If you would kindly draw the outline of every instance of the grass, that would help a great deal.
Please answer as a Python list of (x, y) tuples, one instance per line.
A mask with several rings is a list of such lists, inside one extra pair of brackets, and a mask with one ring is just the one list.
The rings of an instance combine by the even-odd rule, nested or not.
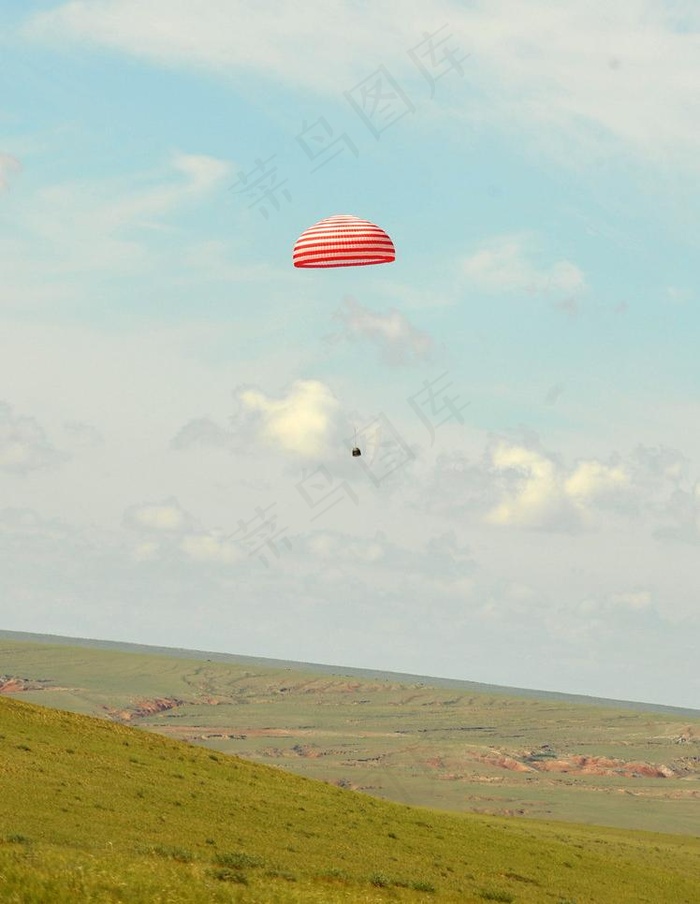
[(573, 901), (577, 904), (692, 904), (700, 898), (700, 840), (691, 838), (469, 815), (460, 816), (390, 803), (234, 757), (225, 756), (111, 722), (0, 698), (0, 900), (13, 904), (103, 902), (271, 902), (351, 902), (408, 901), (464, 902), (511, 901), (520, 904)]
[[(421, 682), (401, 683), (397, 679), (326, 674), (253, 661), (219, 662), (148, 653), (10, 640), (0, 637), (0, 671), (33, 680), (38, 689), (19, 692), (18, 698), (63, 709), (117, 719), (177, 739), (394, 801), (448, 810), (566, 821), (697, 835), (700, 770), (700, 720), (687, 713), (606, 706), (574, 700), (475, 688), (436, 687)], [(543, 771), (557, 757), (598, 756), (672, 766), (678, 774), (670, 778)], [(167, 697), (179, 702), (168, 710), (139, 714), (139, 702)], [(500, 755), (526, 766), (520, 773), (496, 763)]]

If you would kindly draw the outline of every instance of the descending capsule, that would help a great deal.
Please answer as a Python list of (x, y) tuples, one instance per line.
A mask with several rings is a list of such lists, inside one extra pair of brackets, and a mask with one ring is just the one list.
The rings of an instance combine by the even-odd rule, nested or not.
[(378, 226), (370, 222), (351, 215), (336, 215), (322, 220), (305, 230), (296, 241), (293, 251), (293, 263), (296, 268), (328, 268), (373, 265), (393, 262), (395, 258), (395, 250), (392, 240), (386, 232)]

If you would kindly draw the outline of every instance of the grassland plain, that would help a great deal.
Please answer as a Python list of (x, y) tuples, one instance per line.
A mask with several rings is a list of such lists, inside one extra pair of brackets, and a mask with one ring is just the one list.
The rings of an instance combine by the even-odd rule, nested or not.
[(630, 708), (530, 692), (514, 693), (454, 682), (446, 688), (392, 676), (385, 678), (283, 666), (244, 658), (224, 657), (227, 661), (199, 660), (180, 651), (122, 651), (104, 643), (95, 646), (13, 640), (0, 636), (0, 670), (7, 694), (60, 709), (96, 715), (352, 789), (401, 802), (449, 810), (552, 819), (700, 836), (700, 719), (690, 711), (666, 711), (657, 706)]
[(688, 837), (438, 812), (383, 801), (235, 757), (228, 757), (120, 724), (0, 698), (0, 900), (14, 904), (72, 904), (121, 901), (130, 904), (164, 904), (168, 902), (278, 902), (282, 904), (391, 901), (510, 902), (517, 904), (695, 904), (700, 898), (700, 840)]

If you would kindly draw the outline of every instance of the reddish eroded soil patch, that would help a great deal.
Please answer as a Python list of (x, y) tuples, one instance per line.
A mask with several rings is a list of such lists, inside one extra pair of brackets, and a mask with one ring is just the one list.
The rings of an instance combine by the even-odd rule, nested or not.
[(700, 743), (700, 731), (689, 724), (681, 730), (680, 734), (673, 739), (675, 744), (685, 744)]
[(521, 772), (530, 772), (535, 771), (535, 766), (521, 761), (511, 756), (500, 754), (488, 754), (477, 758), (484, 763), (506, 769), (510, 771)]
[(26, 678), (16, 676), (0, 675), (0, 694), (10, 694), (25, 691), (44, 690), (50, 682), (50, 680), (33, 680)]
[(318, 759), (324, 757), (333, 756), (337, 757), (342, 755), (345, 751), (329, 748), (321, 748), (315, 745), (307, 745), (297, 744), (290, 748), (270, 747), (266, 747), (258, 750), (257, 755), (268, 758), (282, 759), (293, 758)]
[(120, 722), (130, 722), (135, 719), (149, 716), (173, 709), (183, 704), (185, 701), (175, 698), (165, 697), (163, 698), (155, 698), (151, 700), (144, 700), (127, 709), (113, 709), (105, 706), (103, 709), (112, 720)]
[(536, 767), (539, 771), (550, 772), (574, 772), (578, 774), (603, 775), (619, 775), (628, 777), (667, 778), (672, 778), (677, 775), (673, 768), (663, 764), (657, 765), (644, 762), (626, 762), (615, 758), (588, 756), (574, 756), (562, 759), (540, 761)]
[(564, 757), (550, 755), (546, 756), (534, 752), (520, 757), (495, 752), (478, 756), (477, 759), (485, 764), (517, 772), (541, 772), (583, 775), (656, 778), (678, 778), (700, 771), (700, 763), (693, 759), (685, 758), (671, 765), (625, 760), (603, 756), (572, 755)]

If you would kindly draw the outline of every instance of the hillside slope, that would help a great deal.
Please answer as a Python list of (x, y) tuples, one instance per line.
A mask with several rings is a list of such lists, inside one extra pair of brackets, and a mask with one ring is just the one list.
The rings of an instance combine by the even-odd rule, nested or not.
[(700, 843), (697, 839), (439, 813), (385, 802), (232, 757), (226, 757), (119, 724), (0, 698), (0, 900), (21, 904), (120, 901), (136, 904), (158, 902), (314, 902), (437, 901), (578, 904), (692, 904), (700, 898)]
[(327, 674), (246, 662), (219, 662), (134, 651), (0, 640), (0, 692), (29, 702), (106, 718), (343, 786), (400, 802), (460, 812), (466, 811), (700, 835), (700, 719), (673, 712), (631, 710), (563, 699), (520, 697), (483, 689), (447, 688), (387, 679)]

